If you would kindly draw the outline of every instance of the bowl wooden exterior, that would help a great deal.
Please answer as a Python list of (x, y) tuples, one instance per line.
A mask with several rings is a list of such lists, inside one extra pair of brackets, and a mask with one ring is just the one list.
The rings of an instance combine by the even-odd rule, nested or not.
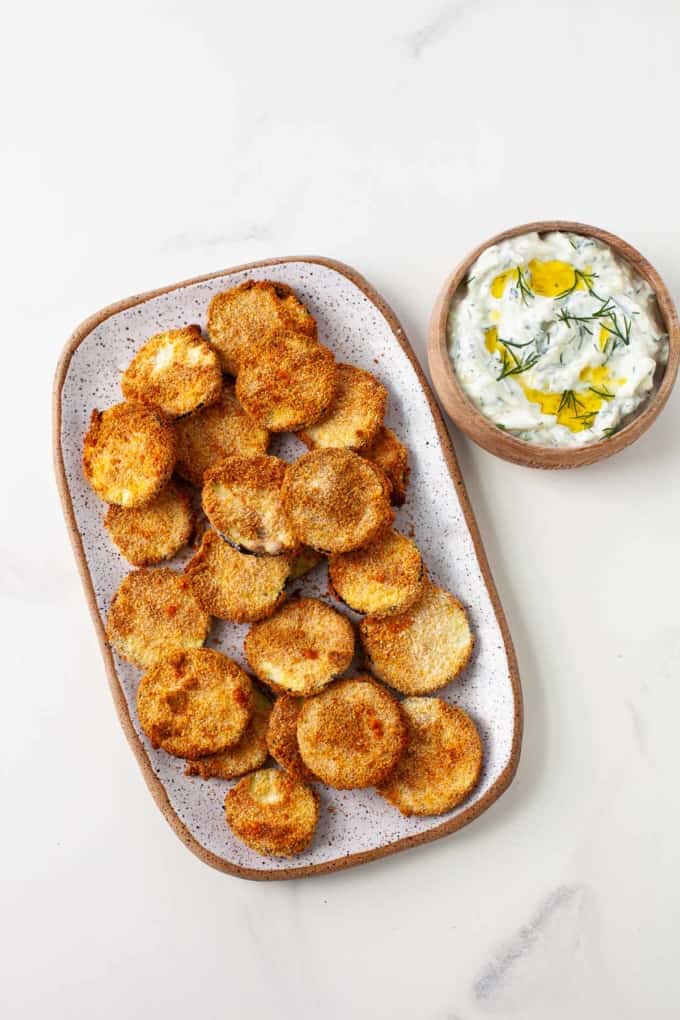
[[(571, 468), (594, 463), (618, 452), (631, 444), (649, 428), (666, 403), (676, 378), (680, 356), (680, 326), (676, 308), (669, 292), (658, 272), (636, 249), (620, 238), (600, 228), (576, 222), (553, 220), (528, 223), (503, 231), (486, 241), (470, 253), (458, 266), (445, 284), (436, 302), (430, 324), (428, 342), (428, 358), (433, 384), (444, 407), (456, 425), (484, 449), (508, 461), (536, 468)], [(471, 266), (485, 249), (503, 240), (533, 231), (541, 233), (553, 231), (566, 231), (593, 237), (607, 245), (620, 257), (630, 263), (635, 271), (647, 281), (655, 293), (664, 327), (669, 337), (669, 357), (660, 385), (640, 411), (626, 426), (609, 438), (576, 448), (554, 448), (528, 443), (500, 430), (475, 407), (460, 385), (449, 356), (447, 334), (449, 310), (455, 293), (464, 281)]]

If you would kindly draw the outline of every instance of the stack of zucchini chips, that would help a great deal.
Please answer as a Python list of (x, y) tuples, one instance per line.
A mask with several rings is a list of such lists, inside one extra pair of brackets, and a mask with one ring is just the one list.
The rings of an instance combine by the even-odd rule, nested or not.
[[(287, 857), (307, 849), (313, 838), (319, 815), (319, 783), (338, 789), (373, 787), (405, 815), (438, 815), (456, 807), (479, 782), (483, 748), (475, 725), (464, 711), (430, 695), (458, 676), (470, 659), (474, 639), (461, 602), (431, 581), (416, 544), (393, 528), (393, 506), (404, 503), (409, 474), (407, 449), (383, 423), (388, 391), (371, 373), (336, 361), (330, 349), (318, 342), (316, 321), (288, 285), (250, 280), (214, 296), (208, 309), (207, 340), (197, 324), (170, 330), (147, 339), (122, 376), (123, 402), (92, 415), (84, 443), (83, 464), (86, 481), (109, 506), (103, 522), (120, 553), (135, 567), (122, 582), (111, 603), (106, 626), (108, 640), (118, 654), (143, 671), (137, 694), (138, 723), (154, 747), (186, 760), (186, 774), (204, 779), (239, 779), (225, 794), (225, 819), (235, 836), (260, 854)], [(252, 677), (228, 656), (204, 647), (213, 618), (251, 625), (243, 646)], [(287, 596), (287, 585), (327, 559), (330, 586), (339, 601), (361, 617), (358, 623), (319, 598)], [(271, 433), (294, 432), (309, 450), (291, 464), (267, 453)], [(171, 558), (193, 538), (197, 548), (183, 571), (149, 566)], [(355, 659), (357, 634), (364, 654), (362, 672), (345, 676)], [(202, 512), (197, 512), (192, 486), (200, 489)]]

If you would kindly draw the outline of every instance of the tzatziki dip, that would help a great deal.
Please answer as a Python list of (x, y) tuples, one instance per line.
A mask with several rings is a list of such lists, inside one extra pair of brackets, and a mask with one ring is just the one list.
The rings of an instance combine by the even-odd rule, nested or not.
[(655, 296), (650, 286), (606, 245), (589, 237), (563, 232), (530, 233), (506, 239), (486, 249), (471, 266), (465, 283), (452, 302), (448, 323), (449, 353), (460, 384), (470, 400), (493, 424), (525, 441), (552, 447), (578, 446), (607, 438), (627, 423), (656, 386), (668, 356), (668, 341), (660, 322)]

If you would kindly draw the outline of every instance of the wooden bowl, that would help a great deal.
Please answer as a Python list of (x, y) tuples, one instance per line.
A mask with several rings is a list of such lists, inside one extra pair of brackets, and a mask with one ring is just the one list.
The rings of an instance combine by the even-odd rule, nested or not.
[[(528, 223), (503, 231), (481, 244), (461, 262), (446, 282), (436, 302), (430, 324), (428, 342), (428, 358), (433, 384), (444, 407), (457, 426), (484, 449), (509, 461), (537, 468), (570, 468), (593, 463), (616, 453), (628, 446), (647, 430), (665, 405), (677, 375), (680, 358), (680, 326), (676, 308), (668, 290), (656, 269), (634, 248), (617, 236), (599, 228), (576, 222), (554, 220)], [(655, 294), (664, 328), (669, 338), (669, 356), (661, 382), (637, 415), (623, 428), (610, 437), (582, 447), (564, 448), (547, 447), (522, 441), (499, 429), (477, 409), (461, 387), (450, 359), (447, 340), (447, 327), (450, 305), (457, 290), (464, 282), (470, 267), (485, 249), (505, 239), (534, 231), (538, 232), (565, 231), (593, 237), (607, 245), (620, 257), (628, 261), (639, 275), (648, 282)]]

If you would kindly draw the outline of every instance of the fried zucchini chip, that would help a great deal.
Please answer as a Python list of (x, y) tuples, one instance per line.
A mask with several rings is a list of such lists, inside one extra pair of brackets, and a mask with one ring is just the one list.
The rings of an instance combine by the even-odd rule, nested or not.
[(272, 618), (253, 625), (245, 639), (244, 649), (247, 660), (257, 677), (278, 693), (309, 694), (320, 690), (349, 666), (353, 658), (355, 643), (354, 628), (349, 620), (320, 600), (307, 598), (289, 600)]
[(378, 431), (375, 437), (366, 445), (360, 449), (360, 455), (377, 465), (384, 473), (390, 483), (392, 503), (397, 506), (403, 505), (408, 484), (410, 472), (408, 460), (408, 450), (398, 439), (392, 430), (383, 426)]
[(236, 383), (236, 394), (245, 411), (262, 426), (274, 432), (297, 430), (311, 425), (321, 417), (330, 404), (333, 397), (336, 374), (335, 360), (331, 351), (308, 335), (284, 329), (269, 333), (253, 350), (243, 355)]
[(387, 390), (372, 374), (350, 364), (338, 364), (334, 395), (330, 406), (320, 421), (300, 433), (300, 438), (311, 448), (344, 448), (357, 449), (362, 447), (374, 437), (382, 425), (387, 401)]
[(444, 686), (458, 675), (468, 663), (472, 652), (474, 641), (465, 609), (453, 595), (427, 581), (421, 598), (405, 612), (384, 618), (366, 616), (359, 625), (361, 639), (374, 674), (399, 691), (408, 695), (428, 693)]
[(189, 496), (185, 489), (171, 481), (152, 501), (140, 507), (123, 507), (110, 505), (103, 522), (119, 552), (134, 566), (144, 566), (172, 558), (189, 540), (195, 528), (195, 516)]
[(266, 738), (269, 753), (284, 770), (300, 780), (308, 782), (316, 778), (305, 765), (300, 754), (297, 738), (297, 723), (303, 699), (284, 694), (277, 697), (270, 715)]
[(212, 531), (207, 531), (196, 554), (186, 566), (186, 575), (199, 602), (205, 611), (221, 619), (237, 622), (253, 622), (271, 615), (285, 597), (284, 590), (290, 567), (289, 557), (283, 556), (253, 556), (239, 552)]
[(209, 305), (207, 326), (209, 335), (220, 357), (224, 371), (234, 376), (238, 374), (243, 354), (254, 350), (261, 339), (272, 330), (286, 328), (316, 338), (316, 321), (288, 285), (269, 281), (256, 281), (250, 280), (214, 296)]
[(202, 485), (205, 471), (231, 455), (251, 456), (266, 453), (269, 442), (269, 432), (253, 421), (244, 411), (236, 398), (233, 385), (225, 383), (221, 396), (217, 403), (175, 423), (177, 442), (177, 471), (182, 477), (198, 486)]
[(415, 543), (394, 530), (390, 530), (362, 549), (334, 555), (329, 559), (329, 576), (335, 592), (349, 607), (357, 612), (380, 617), (402, 612), (415, 603), (422, 593), (426, 575), (421, 555)]
[(243, 778), (227, 793), (225, 800), (225, 814), (227, 823), (236, 837), (257, 852), (268, 856), (291, 857), (305, 850), (312, 840), (318, 819), (318, 799), (312, 789), (289, 774), (275, 768), (265, 768)]
[(463, 801), (477, 785), (481, 773), (483, 754), (481, 739), (474, 723), (463, 710), (437, 698), (410, 697), (401, 702), (401, 707), (406, 717), (409, 737), (407, 749), (390, 777), (379, 787), (378, 792), (405, 815), (435, 815), (449, 811)]
[(282, 490), (283, 504), (294, 531), (300, 541), (322, 552), (331, 553), (345, 552), (367, 545), (391, 524), (394, 515), (389, 506), (389, 485), (383, 474), (369, 462), (349, 450), (327, 449), (307, 453), (288, 466)]
[(202, 493), (203, 509), (214, 528), (231, 544), (240, 550), (260, 555), (276, 555), (293, 551), (298, 545), (283, 507), (281, 499), (281, 489), (287, 465), (278, 458), (263, 454), (254, 457), (232, 456), (206, 471)]
[(272, 701), (258, 690), (254, 690), (254, 708), (252, 717), (239, 741), (220, 753), (188, 762), (185, 771), (186, 776), (199, 776), (204, 779), (214, 778), (229, 779), (236, 778), (261, 767), (266, 760), (268, 753), (266, 735), (272, 708)]
[(83, 448), (83, 471), (87, 481), (100, 498), (110, 503), (128, 507), (143, 505), (153, 499), (167, 483), (172, 473), (176, 457), (176, 444), (172, 426), (160, 412), (137, 403), (120, 403), (102, 412), (95, 409), (92, 413)]
[(153, 569), (143, 568), (128, 574), (123, 580), (112, 601), (107, 618), (106, 631), (108, 640), (120, 655), (140, 668), (147, 669), (161, 659), (179, 651), (198, 648), (203, 645), (210, 627), (210, 616), (199, 605), (187, 578), (168, 568)]
[(251, 680), (233, 660), (213, 650), (202, 648), (177, 652), (157, 663), (141, 679), (137, 694), (137, 709), (140, 725), (155, 748), (161, 747), (170, 754), (187, 759), (194, 759), (217, 753), (240, 740), (253, 714), (254, 700)]
[(293, 558), (291, 564), (291, 568), (289, 576), (289, 581), (296, 580), (310, 572), (323, 561), (323, 555), (308, 546), (302, 546)]
[(321, 693), (305, 700), (299, 714), (297, 732), (300, 753), (306, 766), (327, 785), (340, 789), (360, 788), (382, 784), (395, 768), (406, 746), (407, 728), (398, 702), (387, 691), (368, 676), (358, 676), (337, 682)]
[(126, 399), (160, 408), (168, 417), (180, 417), (215, 402), (219, 397), (222, 386), (222, 375), (217, 352), (201, 337), (201, 329), (197, 324), (160, 333), (151, 337), (137, 353), (123, 375), (121, 382), (122, 391)]

